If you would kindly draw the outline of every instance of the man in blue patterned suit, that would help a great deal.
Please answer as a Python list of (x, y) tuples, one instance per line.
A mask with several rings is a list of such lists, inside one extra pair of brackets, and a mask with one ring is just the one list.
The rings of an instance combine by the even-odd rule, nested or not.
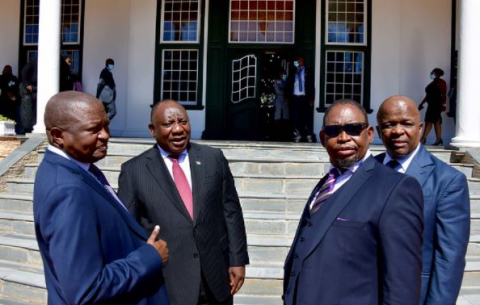
[(380, 161), (385, 164), (395, 164), (394, 169), (413, 177), (421, 184), (424, 196), (424, 231), (422, 287), (419, 305), (455, 305), (462, 281), (465, 265), (465, 255), (469, 239), (470, 227), (469, 196), (468, 186), (465, 175), (440, 160), (427, 151), (420, 143), (423, 126), (415, 103), (410, 98), (398, 95), (387, 98), (381, 105), (377, 114), (377, 131), (386, 148), (387, 152), (376, 157)]

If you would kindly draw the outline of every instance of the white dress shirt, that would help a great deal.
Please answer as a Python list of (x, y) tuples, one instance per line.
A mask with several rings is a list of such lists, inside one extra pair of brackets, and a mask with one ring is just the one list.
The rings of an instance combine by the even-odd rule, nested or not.
[(421, 144), (418, 144), (417, 148), (408, 155), (400, 159), (393, 159), (387, 152), (383, 161), (383, 164), (386, 165), (389, 161), (394, 160), (395, 160), (400, 164), (393, 168), (396, 172), (405, 173), (416, 154), (417, 154)]
[[(178, 157), (178, 162), (185, 175), (190, 186), (190, 189), (192, 189), (191, 174), (190, 166), (187, 149), (185, 149)], [(167, 157), (171, 154), (162, 149), (158, 144), (157, 146), (161, 155), (163, 158), (169, 172), (174, 181), (172, 168), (173, 166), (173, 162)]]

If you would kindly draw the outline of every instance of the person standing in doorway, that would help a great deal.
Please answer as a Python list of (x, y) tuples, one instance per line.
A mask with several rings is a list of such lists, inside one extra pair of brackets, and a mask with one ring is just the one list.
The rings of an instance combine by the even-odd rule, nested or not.
[(114, 68), (114, 59), (108, 58), (105, 63), (105, 68), (101, 71), (100, 75), (99, 84), (98, 82), (96, 97), (101, 100), (105, 108), (106, 113), (109, 120), (112, 120), (116, 113), (116, 107), (115, 103), (116, 97), (116, 85), (113, 76), (112, 72)]
[(292, 69), (291, 72), (286, 81), (285, 92), (285, 101), (289, 104), (291, 117), (293, 122), (293, 142), (299, 142), (302, 138), (307, 142), (313, 142), (313, 136), (310, 124), (312, 117), (312, 111), (314, 103), (315, 88), (314, 87), (314, 73), (305, 66), (305, 59), (299, 55), (293, 63), (296, 69)]

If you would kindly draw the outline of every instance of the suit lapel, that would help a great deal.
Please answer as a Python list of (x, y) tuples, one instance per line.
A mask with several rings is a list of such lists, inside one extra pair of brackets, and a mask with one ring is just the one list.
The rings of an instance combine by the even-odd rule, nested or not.
[(114, 209), (116, 209), (125, 221), (126, 223), (136, 235), (145, 240), (149, 239), (146, 235), (144, 230), (124, 207), (120, 206), (120, 203), (92, 176), (83, 169), (73, 162), (61, 156), (51, 152), (47, 150), (45, 154), (45, 159), (49, 161), (64, 167), (74, 174), (78, 175), (80, 179), (81, 179), (95, 191), (101, 195)]
[(202, 183), (204, 180), (205, 171), (204, 169), (205, 167), (202, 153), (198, 146), (192, 143), (189, 152), (189, 158), (191, 174), (192, 184), (193, 204), (194, 220), (194, 224), (198, 218), (203, 207), (202, 192)]
[(330, 227), (344, 208), (350, 203), (351, 203), (357, 192), (368, 180), (371, 177), (373, 168), (377, 162), (373, 157), (369, 157), (363, 163), (343, 186), (338, 190), (328, 199), (334, 202), (325, 213), (320, 213), (320, 210), (312, 215), (312, 221), (317, 222), (319, 228), (313, 233), (312, 242), (307, 249), (306, 256), (308, 256), (316, 247), (321, 241)]
[(182, 200), (174, 182), (156, 145), (149, 150), (146, 156), (147, 160), (147, 169), (157, 182), (160, 187), (166, 195), (165, 198), (171, 202), (179, 211), (182, 214), (191, 221), (190, 216)]
[(413, 159), (406, 172), (405, 173), (417, 179), (417, 180), (422, 186), (432, 171), (434, 170), (435, 166), (429, 154), (423, 146), (421, 146), (417, 154)]

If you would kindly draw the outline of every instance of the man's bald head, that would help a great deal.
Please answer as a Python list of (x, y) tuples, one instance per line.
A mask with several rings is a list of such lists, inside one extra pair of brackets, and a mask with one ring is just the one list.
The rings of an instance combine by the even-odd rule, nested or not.
[(406, 157), (418, 147), (423, 126), (417, 106), (412, 100), (405, 96), (396, 95), (388, 98), (381, 104), (377, 114), (377, 123), (378, 121), (377, 131), (388, 153), (392, 158), (399, 159)]
[(386, 111), (391, 111), (392, 108), (399, 108), (411, 111), (411, 114), (415, 116), (418, 121), (421, 120), (420, 116), (420, 112), (418, 111), (416, 103), (408, 97), (401, 95), (394, 95), (387, 98), (381, 105), (378, 111), (377, 116), (377, 122), (383, 115), (384, 117)]
[(62, 150), (73, 159), (85, 163), (93, 163), (105, 157), (107, 150), (107, 145), (109, 138), (109, 121), (106, 115), (104, 107), (101, 102), (94, 97), (86, 93), (71, 91), (57, 93), (51, 98), (47, 104), (44, 117), (49, 143), (54, 146)]
[(63, 129), (67, 129), (81, 120), (81, 113), (86, 109), (92, 107), (97, 107), (101, 106), (101, 102), (91, 95), (82, 92), (74, 91), (65, 91), (57, 94), (50, 98), (45, 108), (44, 121), (47, 131), (54, 127), (57, 127)]

